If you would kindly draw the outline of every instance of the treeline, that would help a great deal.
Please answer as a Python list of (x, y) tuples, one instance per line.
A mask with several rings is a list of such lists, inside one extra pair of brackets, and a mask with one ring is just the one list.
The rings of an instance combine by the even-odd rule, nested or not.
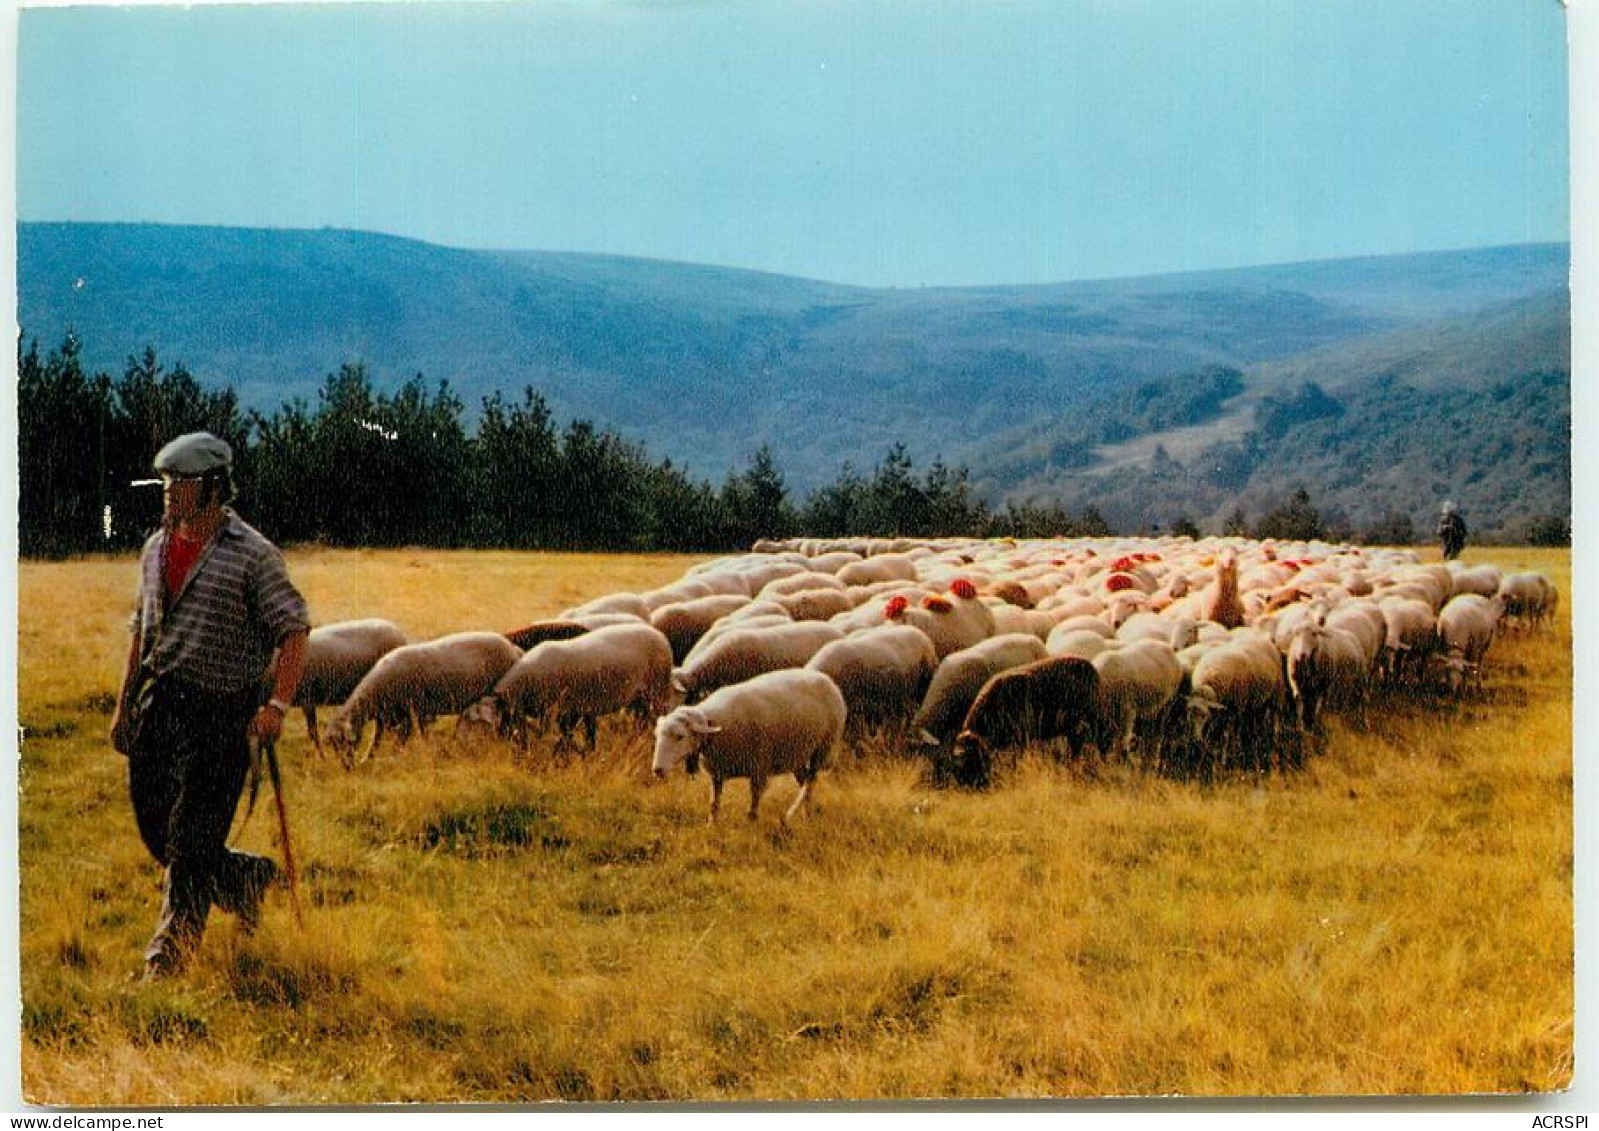
[(164, 442), (187, 431), (210, 430), (233, 445), (240, 512), (278, 542), (367, 547), (400, 546), (605, 550), (728, 551), (764, 537), (878, 535), (1032, 537), (1110, 534), (1095, 507), (1073, 516), (1060, 507), (1009, 504), (997, 512), (973, 492), (967, 470), (936, 461), (920, 473), (904, 444), (895, 445), (869, 473), (845, 465), (834, 481), (799, 499), (793, 496), (767, 447), (754, 452), (747, 466), (714, 485), (587, 419), (558, 423), (542, 395), (530, 388), (510, 400), (497, 393), (483, 400), (474, 428), (468, 428), (465, 404), (444, 379), (430, 385), (418, 374), (392, 393), (378, 391), (362, 364), (347, 364), (325, 378), (313, 404), (297, 398), (269, 412), (242, 410), (232, 389), (207, 390), (180, 364), (165, 368), (152, 347), (128, 361), (121, 376), (85, 372), (80, 344), (72, 335), (42, 359), (35, 340), (18, 355), (19, 549), (27, 557), (136, 547), (160, 520), (160, 491), (128, 485), (151, 474), (151, 459)]

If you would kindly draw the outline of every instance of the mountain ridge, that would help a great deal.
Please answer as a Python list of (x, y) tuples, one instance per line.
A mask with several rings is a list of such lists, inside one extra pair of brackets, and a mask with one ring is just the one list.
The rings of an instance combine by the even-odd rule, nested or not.
[[(1086, 402), (1113, 413), (1118, 395), (1154, 383), (1164, 389), (1218, 366), (1241, 372), (1244, 402), (1312, 381), (1354, 397), (1366, 383), (1393, 378), (1395, 342), (1411, 352), (1415, 379), (1443, 396), (1484, 312), (1501, 309), (1500, 331), (1481, 367), (1501, 376), (1569, 366), (1569, 246), (1541, 244), (1017, 286), (869, 288), (735, 268), (572, 252), (466, 250), (361, 231), (26, 223), (18, 225), (18, 311), (24, 333), (49, 349), (70, 329), (81, 338), (89, 367), (114, 372), (148, 345), (210, 385), (229, 383), (247, 406), (268, 410), (293, 397), (313, 399), (324, 376), (350, 360), (363, 362), (379, 388), (391, 390), (413, 375), (447, 379), (472, 411), (493, 390), (539, 389), (558, 417), (592, 419), (705, 478), (719, 478), (768, 444), (793, 487), (803, 492), (831, 479), (845, 462), (868, 468), (895, 442), (920, 459), (965, 462), (990, 493), (1068, 489), (1056, 478), (1009, 484), (991, 472), (993, 439), (1054, 421), (1066, 429)], [(1520, 302), (1535, 313), (1518, 324), (1510, 310)]]

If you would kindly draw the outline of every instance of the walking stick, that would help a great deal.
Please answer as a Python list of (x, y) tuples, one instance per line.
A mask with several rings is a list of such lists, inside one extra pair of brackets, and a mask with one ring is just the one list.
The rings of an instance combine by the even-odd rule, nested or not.
[(304, 922), (299, 899), (297, 870), (293, 855), (280, 770), (275, 751), (275, 740), (261, 740), (259, 746), (272, 784), (284, 859), (284, 868), (290, 894), (291, 904), (297, 924), (303, 931)]

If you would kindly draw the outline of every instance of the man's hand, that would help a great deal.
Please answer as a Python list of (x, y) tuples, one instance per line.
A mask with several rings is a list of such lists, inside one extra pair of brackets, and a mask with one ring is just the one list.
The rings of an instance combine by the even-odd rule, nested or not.
[(251, 733), (259, 742), (274, 743), (280, 736), (283, 728), (284, 714), (279, 708), (269, 703), (259, 708), (251, 724)]
[(130, 754), (133, 739), (131, 714), (124, 709), (123, 705), (120, 701), (114, 713), (109, 735), (110, 742), (114, 750), (125, 756)]

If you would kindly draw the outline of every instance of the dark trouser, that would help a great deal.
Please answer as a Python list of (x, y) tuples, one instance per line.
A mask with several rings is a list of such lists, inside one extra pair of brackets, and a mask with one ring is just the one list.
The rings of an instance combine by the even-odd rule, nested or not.
[(259, 700), (256, 689), (221, 695), (175, 683), (159, 685), (141, 715), (129, 762), (130, 796), (141, 837), (154, 858), (167, 868), (161, 920), (145, 954), (148, 962), (171, 971), (181, 968), (200, 940), (212, 903), (228, 912), (252, 914), (262, 885), (275, 868), (264, 858), (227, 849), (226, 840), (250, 766), (248, 727)]

